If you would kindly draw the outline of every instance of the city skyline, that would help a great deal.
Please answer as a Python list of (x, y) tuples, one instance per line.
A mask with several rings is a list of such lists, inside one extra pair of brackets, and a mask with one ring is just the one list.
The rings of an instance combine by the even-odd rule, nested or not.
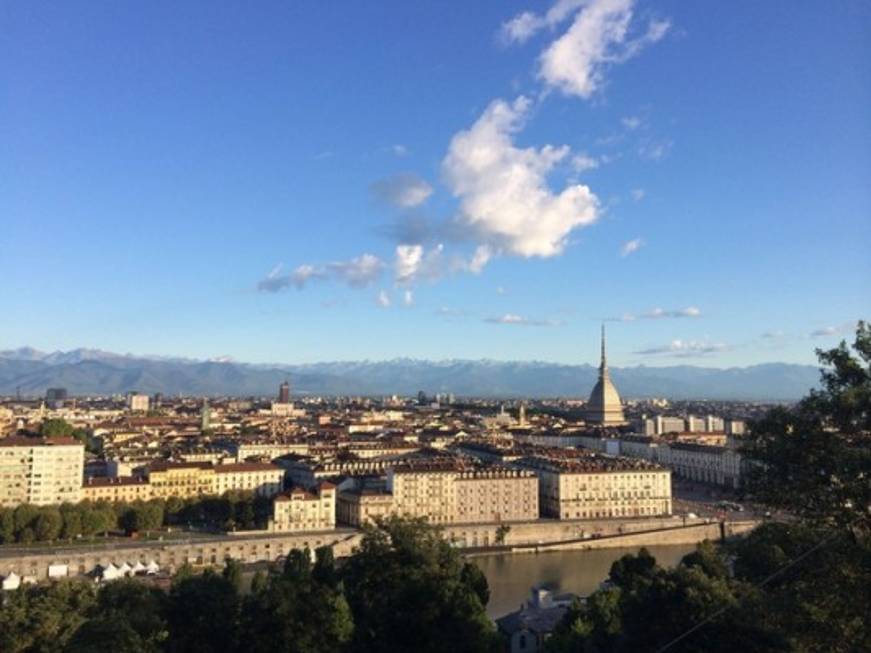
[(871, 129), (861, 110), (871, 104), (869, 9), (864, 5), (703, 7), (624, 0), (561, 1), (544, 5), (520, 2), (471, 6), (459, 16), (446, 15), (437, 3), (351, 7), (261, 5), (257, 7), (153, 4), (131, 12), (99, 3), (89, 6), (8, 6), (1, 71), (13, 101), (0, 104), (6, 146), (0, 156), (4, 297), (9, 319), (0, 324), (0, 349), (30, 346), (49, 351), (88, 347), (121, 352), (267, 363), (399, 358), (529, 360), (597, 364), (599, 323), (607, 322), (611, 365), (738, 367), (770, 361), (814, 364), (813, 350), (850, 338), (871, 297), (871, 264), (865, 250), (871, 234)]

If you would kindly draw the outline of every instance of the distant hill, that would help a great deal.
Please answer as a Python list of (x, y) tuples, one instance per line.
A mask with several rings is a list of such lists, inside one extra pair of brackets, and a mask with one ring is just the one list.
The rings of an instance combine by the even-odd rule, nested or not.
[[(586, 397), (595, 382), (597, 369), (590, 365), (560, 365), (555, 363), (478, 360), (431, 361), (407, 359), (371, 362), (329, 362), (301, 365), (270, 365), (171, 358), (140, 357), (88, 349), (46, 353), (28, 347), (0, 352), (0, 394), (12, 395), (19, 389), (23, 396), (41, 396), (48, 387), (64, 387), (73, 395), (104, 395), (136, 391), (147, 393), (250, 396), (275, 394), (280, 383), (289, 377), (294, 392), (316, 395), (412, 395), (423, 389), (426, 393), (451, 392), (459, 396), (494, 397)], [(815, 366), (773, 363), (722, 369), (691, 366), (611, 368), (612, 378), (625, 398), (660, 397), (694, 399), (790, 400), (799, 398), (818, 383), (819, 371)]]

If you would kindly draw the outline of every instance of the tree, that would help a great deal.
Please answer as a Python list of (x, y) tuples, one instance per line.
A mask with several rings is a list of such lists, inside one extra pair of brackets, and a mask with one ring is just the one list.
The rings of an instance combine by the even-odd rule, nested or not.
[(10, 509), (0, 508), (0, 544), (6, 544), (15, 542), (15, 521), (14, 512)]
[(66, 646), (73, 635), (86, 620), (86, 614), (95, 601), (95, 593), (92, 585), (74, 580), (65, 580), (50, 584), (23, 587), (6, 596), (0, 614), (0, 651), (7, 653), (60, 653), (66, 650)]
[(83, 534), (82, 516), (83, 512), (81, 508), (77, 505), (65, 503), (60, 505), (60, 512), (62, 520), (61, 538), (72, 540)]
[(51, 541), (56, 539), (60, 536), (63, 525), (63, 519), (58, 508), (53, 506), (46, 506), (40, 510), (34, 522), (33, 528), (37, 541)]
[(168, 634), (164, 615), (166, 596), (158, 589), (149, 587), (134, 579), (124, 579), (105, 585), (99, 591), (96, 604), (88, 614), (89, 619), (75, 634), (67, 647), (68, 651), (85, 653), (106, 650), (107, 643), (111, 642), (111, 650), (123, 653), (159, 653)]
[(238, 591), (241, 589), (242, 579), (242, 567), (238, 560), (230, 558), (226, 559), (224, 568), (221, 575)]
[(169, 637), (166, 649), (168, 653), (217, 653), (234, 649), (238, 640), (239, 600), (235, 587), (225, 578), (208, 570), (201, 575), (183, 578), (175, 582), (170, 590), (167, 612), (167, 620), (169, 627)]
[(374, 526), (367, 527), (359, 548), (342, 568), (342, 578), (355, 623), (353, 650), (362, 652), (392, 650), (429, 652), (450, 650), (455, 652), (490, 651), (500, 646), (492, 623), (488, 618), (478, 593), (469, 583), (473, 578), (469, 572), (463, 578), (463, 562), (458, 552), (443, 539), (440, 531), (423, 520), (392, 517)]
[(504, 524), (500, 524), (497, 528), (495, 534), (495, 540), (496, 544), (503, 545), (505, 542), (507, 536), (511, 529), (510, 525)]
[(867, 537), (871, 531), (871, 484), (868, 476), (871, 469), (871, 326), (859, 321), (853, 346), (854, 356), (843, 340), (838, 347), (828, 351), (816, 350), (822, 366), (822, 389), (813, 391), (793, 409), (781, 408), (771, 411), (761, 420), (751, 425), (751, 434), (744, 449), (745, 456), (754, 461), (746, 490), (768, 504), (786, 509), (810, 521), (853, 531), (856, 537)]
[(351, 638), (354, 626), (350, 609), (342, 591), (335, 586), (332, 551), (328, 546), (318, 550), (316, 565), (312, 569), (308, 550), (292, 551), (281, 574), (272, 576), (267, 585), (249, 596), (243, 609), (241, 640), (247, 651), (260, 652), (284, 651), (296, 653), (331, 653), (344, 650)]
[(73, 437), (74, 427), (65, 420), (61, 418), (52, 418), (44, 421), (43, 422), (40, 428), (40, 434), (45, 437)]

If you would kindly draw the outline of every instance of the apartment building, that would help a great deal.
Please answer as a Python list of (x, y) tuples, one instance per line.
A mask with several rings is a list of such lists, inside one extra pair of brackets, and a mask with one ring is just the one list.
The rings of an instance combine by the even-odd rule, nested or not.
[(539, 519), (538, 479), (532, 471), (497, 467), (491, 467), (460, 472), (455, 479), (457, 498), (457, 514), (453, 523), (471, 523), (501, 521), (518, 521)]
[(213, 493), (220, 495), (230, 491), (252, 491), (259, 496), (270, 497), (275, 496), (283, 490), (284, 469), (270, 463), (237, 463), (214, 466), (214, 484)]
[(387, 517), (394, 512), (394, 503), (392, 494), (383, 490), (364, 488), (353, 488), (339, 491), (336, 506), (336, 518), (338, 522), (352, 526), (357, 527), (373, 523), (378, 519)]
[(84, 444), (72, 438), (32, 438), (13, 436), (0, 439), (0, 507), (12, 507), (25, 503), (36, 505), (46, 505), (80, 501), (81, 496), (84, 461)]
[(658, 454), (659, 462), (670, 469), (680, 477), (699, 482), (715, 484), (737, 489), (741, 484), (742, 464), (742, 455), (731, 448), (706, 444), (677, 442), (659, 447)]
[(153, 498), (151, 485), (148, 479), (132, 476), (124, 476), (122, 477), (102, 477), (88, 478), (82, 488), (82, 500), (121, 502), (146, 501)]
[(672, 505), (670, 471), (645, 461), (591, 455), (585, 457), (558, 459), (532, 457), (521, 460), (518, 464), (535, 472), (539, 479), (539, 505), (543, 515), (563, 519), (580, 519), (671, 515)]
[(321, 482), (314, 491), (297, 487), (276, 497), (273, 503), (273, 517), (268, 524), (268, 530), (280, 532), (328, 530), (335, 528), (336, 518), (336, 487), (330, 482)]
[(388, 471), (387, 486), (393, 496), (395, 511), (400, 514), (426, 518), (432, 523), (441, 524), (531, 520), (539, 517), (538, 481), (531, 471), (495, 466), (483, 467), (458, 461), (437, 461), (418, 461), (397, 466)]
[(195, 462), (158, 462), (150, 465), (148, 469), (148, 478), (152, 487), (153, 497), (158, 498), (176, 497), (181, 498), (191, 498), (215, 493), (215, 467), (209, 463)]

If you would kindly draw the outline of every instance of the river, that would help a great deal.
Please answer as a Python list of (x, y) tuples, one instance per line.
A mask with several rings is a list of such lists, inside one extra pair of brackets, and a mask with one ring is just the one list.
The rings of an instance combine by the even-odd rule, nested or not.
[[(497, 554), (478, 556), (471, 559), (481, 568), (487, 578), (491, 594), (487, 610), (491, 618), (500, 617), (519, 608), (521, 604), (528, 600), (530, 589), (535, 585), (544, 583), (559, 592), (572, 592), (583, 596), (591, 594), (607, 576), (613, 562), (628, 553), (636, 553), (639, 548), (613, 548), (609, 549), (555, 551), (539, 553)], [(683, 556), (695, 549), (693, 544), (653, 546), (647, 547), (660, 565), (669, 567), (677, 564)]]

